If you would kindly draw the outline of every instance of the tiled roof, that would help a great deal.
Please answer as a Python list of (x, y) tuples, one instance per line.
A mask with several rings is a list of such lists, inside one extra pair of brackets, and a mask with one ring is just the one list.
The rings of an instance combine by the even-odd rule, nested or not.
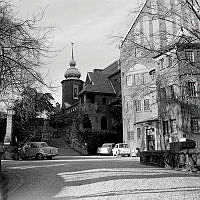
[(115, 94), (115, 92), (113, 88), (109, 79), (106, 74), (100, 73), (102, 72), (97, 73), (96, 71), (96, 73), (92, 72), (88, 72), (88, 76), (90, 77), (92, 83), (90, 84), (85, 85), (80, 93), (80, 94), (86, 92), (104, 93), (107, 94)]
[(116, 73), (119, 69), (118, 70), (119, 62), (120, 61), (116, 61), (110, 65), (103, 70), (102, 72), (105, 74), (111, 75)]

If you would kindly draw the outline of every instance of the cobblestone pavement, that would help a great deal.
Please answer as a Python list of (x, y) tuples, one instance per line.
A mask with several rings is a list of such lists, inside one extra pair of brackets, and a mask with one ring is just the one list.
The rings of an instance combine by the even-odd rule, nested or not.
[(138, 158), (129, 158), (125, 157), (121, 158), (105, 157), (80, 157), (61, 157), (54, 160), (32, 161), (19, 161), (5, 162), (6, 170), (10, 173), (15, 173), (23, 178), (23, 184), (11, 193), (8, 193), (8, 200), (30, 200), (34, 199), (45, 200), (63, 199), (68, 200), (146, 200), (185, 200), (200, 199), (200, 174), (196, 173), (196, 174), (173, 170), (153, 167), (139, 164)]
[(145, 168), (140, 169), (136, 168), (122, 168), (118, 169), (99, 169), (80, 171), (72, 173), (63, 173), (57, 174), (62, 177), (66, 185), (55, 197), (57, 198), (78, 199), (123, 199), (137, 199), (141, 200), (146, 199), (151, 200), (163, 199), (184, 200), (200, 199), (200, 177), (190, 176), (181, 175), (180, 172), (159, 169)]

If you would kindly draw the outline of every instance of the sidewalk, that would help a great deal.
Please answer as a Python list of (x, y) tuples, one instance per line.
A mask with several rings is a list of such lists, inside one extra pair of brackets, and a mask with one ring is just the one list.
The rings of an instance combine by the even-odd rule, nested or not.
[(23, 185), (23, 180), (21, 176), (20, 178), (20, 176), (5, 170), (6, 169), (2, 169), (2, 172), (0, 172), (0, 200), (7, 200), (8, 195), (9, 193), (13, 193), (15, 191), (20, 187)]

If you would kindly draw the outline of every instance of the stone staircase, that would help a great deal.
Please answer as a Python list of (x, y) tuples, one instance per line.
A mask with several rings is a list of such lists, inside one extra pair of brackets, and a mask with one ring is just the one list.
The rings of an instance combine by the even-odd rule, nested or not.
[(52, 139), (48, 141), (48, 144), (51, 146), (57, 147), (58, 149), (59, 156), (77, 156), (81, 155), (81, 154), (77, 152), (73, 149), (70, 146), (63, 138), (54, 138), (56, 139)]

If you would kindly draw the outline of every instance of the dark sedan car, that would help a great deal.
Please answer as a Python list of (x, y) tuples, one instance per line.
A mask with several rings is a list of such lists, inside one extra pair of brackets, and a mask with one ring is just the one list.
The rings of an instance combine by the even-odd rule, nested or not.
[(57, 155), (58, 153), (58, 148), (53, 147), (49, 146), (48, 145), (46, 142), (31, 142), (27, 144), (26, 144), (20, 149), (19, 154), (22, 159), (34, 158), (38, 159), (42, 159), (46, 157), (47, 159), (51, 159), (52, 157)]

